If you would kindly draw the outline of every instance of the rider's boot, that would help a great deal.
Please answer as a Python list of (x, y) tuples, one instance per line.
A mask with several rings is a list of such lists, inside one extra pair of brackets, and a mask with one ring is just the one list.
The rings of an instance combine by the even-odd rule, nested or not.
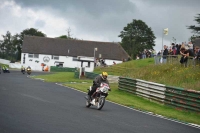
[(93, 99), (90, 103), (93, 105), (95, 105), (95, 99)]

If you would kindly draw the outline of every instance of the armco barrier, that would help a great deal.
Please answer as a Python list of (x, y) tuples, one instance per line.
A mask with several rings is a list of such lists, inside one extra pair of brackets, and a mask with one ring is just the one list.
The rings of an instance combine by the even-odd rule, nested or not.
[(73, 72), (77, 69), (75, 68), (73, 68), (61, 67), (51, 66), (50, 70), (52, 71), (50, 72)]
[(158, 101), (163, 102), (165, 98), (165, 91), (166, 89), (164, 85), (151, 82), (148, 82), (143, 80), (127, 78), (119, 77), (119, 89), (122, 90), (129, 91), (127, 92), (133, 93), (137, 95)]
[(174, 106), (178, 108), (183, 108), (188, 110), (192, 110), (195, 111), (200, 112), (200, 93), (195, 91), (191, 91), (185, 90), (181, 88), (174, 87), (168, 86), (166, 86), (166, 90), (165, 95), (166, 96), (165, 101), (166, 104)]
[(142, 80), (138, 79), (134, 79), (122, 77), (119, 77), (119, 82), (118, 89), (126, 91), (143, 97), (161, 102), (171, 106), (187, 110), (191, 110), (193, 111), (200, 112), (200, 92), (185, 90), (182, 88), (173, 87), (155, 83)]
[(138, 95), (146, 97), (150, 99), (153, 99), (154, 100), (163, 102), (165, 98), (165, 89), (166, 91), (165, 85), (161, 84), (153, 83), (154, 82), (149, 82), (142, 80), (136, 79), (137, 83), (136, 81), (136, 89), (137, 87), (136, 94)]

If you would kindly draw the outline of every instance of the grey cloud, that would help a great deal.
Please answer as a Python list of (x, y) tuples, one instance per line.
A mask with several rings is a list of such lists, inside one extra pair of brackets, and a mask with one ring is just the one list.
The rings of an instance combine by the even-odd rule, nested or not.
[(56, 8), (60, 10), (64, 11), (72, 9), (76, 12), (82, 11), (86, 12), (95, 16), (98, 16), (102, 14), (112, 12), (119, 13), (121, 13), (119, 14), (131, 11), (130, 12), (134, 11), (134, 5), (128, 0), (122, 0), (124, 1), (118, 0), (15, 0), (17, 4), (19, 4), (25, 7), (40, 7), (49, 6), (53, 8)]
[[(109, 38), (111, 41), (116, 40), (116, 39), (125, 25), (133, 19), (131, 16), (135, 14), (137, 11), (136, 5), (128, 0), (73, 0), (20, 0), (15, 0), (16, 3), (21, 5), (23, 7), (28, 7), (37, 9), (41, 9), (46, 8), (53, 9), (50, 13), (56, 13), (56, 15), (66, 19), (70, 24), (72, 24), (76, 26), (77, 32), (80, 32), (84, 34), (89, 34), (99, 36), (107, 36), (107, 37), (111, 36), (113, 37)], [(72, 31), (72, 35), (73, 33), (73, 29), (71, 29)], [(57, 12), (53, 11), (54, 10), (58, 11)], [(75, 37), (79, 38), (78, 36)]]
[(41, 20), (37, 20), (35, 23), (36, 28), (37, 27), (41, 27), (45, 26), (45, 21)]
[(180, 7), (178, 6), (184, 7), (182, 6), (187, 7), (191, 6), (194, 7), (199, 7), (200, 3), (200, 0), (140, 0), (146, 3), (147, 5), (147, 3), (153, 6), (153, 7), (158, 6), (173, 6)]

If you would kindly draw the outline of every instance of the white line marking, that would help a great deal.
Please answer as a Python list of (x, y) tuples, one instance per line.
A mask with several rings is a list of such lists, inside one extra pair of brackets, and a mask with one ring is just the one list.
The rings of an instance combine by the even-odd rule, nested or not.
[(51, 103), (55, 103), (56, 102), (51, 102), (38, 97), (33, 96), (25, 94), (18, 93), (20, 94), (20, 95), (34, 99), (39, 101)]

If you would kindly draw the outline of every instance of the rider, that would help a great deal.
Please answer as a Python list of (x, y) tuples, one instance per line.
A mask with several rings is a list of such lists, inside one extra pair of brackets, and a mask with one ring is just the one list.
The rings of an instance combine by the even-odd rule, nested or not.
[(26, 69), (27, 72), (29, 68), (31, 72), (31, 67), (29, 65)]
[(102, 72), (102, 74), (97, 76), (96, 78), (95, 76), (95, 80), (94, 78), (93, 83), (92, 90), (88, 92), (88, 95), (90, 99), (91, 99), (91, 98), (93, 94), (96, 90), (99, 86), (100, 88), (101, 83), (103, 82), (108, 84), (109, 86), (109, 83), (107, 79), (108, 73), (106, 72)]
[(4, 65), (2, 68), (2, 70), (6, 70), (7, 67)]
[(24, 69), (25, 71), (25, 68), (22, 64), (21, 69), (21, 73)]
[(30, 65), (29, 67), (28, 65), (27, 69), (31, 69)]

